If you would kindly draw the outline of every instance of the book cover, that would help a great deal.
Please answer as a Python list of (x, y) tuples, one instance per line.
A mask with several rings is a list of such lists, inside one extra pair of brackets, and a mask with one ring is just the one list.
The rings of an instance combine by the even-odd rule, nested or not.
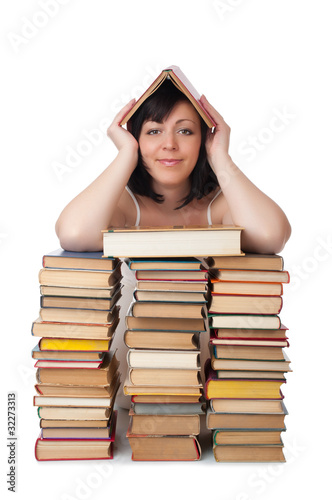
[(188, 98), (210, 129), (216, 125), (212, 118), (200, 102), (200, 96), (198, 92), (191, 83), (178, 66), (172, 65), (163, 70), (160, 74), (140, 97), (132, 107), (121, 120), (120, 125), (124, 125), (150, 95), (162, 85), (163, 81), (167, 78), (171, 79), (175, 86), (184, 93), (184, 95)]

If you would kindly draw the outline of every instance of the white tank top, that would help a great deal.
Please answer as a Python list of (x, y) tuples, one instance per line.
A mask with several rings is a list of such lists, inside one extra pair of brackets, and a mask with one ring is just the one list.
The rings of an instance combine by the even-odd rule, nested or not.
[[(135, 196), (128, 186), (125, 187), (127, 191), (131, 197), (135, 205), (136, 209), (136, 217), (135, 226), (139, 226), (140, 224), (140, 215), (141, 217), (139, 204)], [(211, 212), (211, 206), (213, 202), (219, 195), (222, 191), (221, 189), (220, 189), (213, 198), (210, 202), (207, 208), (207, 219), (208, 225), (212, 225)]]

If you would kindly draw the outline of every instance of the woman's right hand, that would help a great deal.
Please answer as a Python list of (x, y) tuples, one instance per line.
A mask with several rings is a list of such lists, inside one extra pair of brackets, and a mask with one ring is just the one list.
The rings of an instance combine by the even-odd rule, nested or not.
[(124, 149), (129, 150), (136, 152), (138, 151), (138, 143), (132, 134), (127, 130), (120, 125), (121, 120), (126, 114), (135, 104), (135, 99), (132, 99), (129, 103), (120, 110), (107, 130), (107, 135), (113, 142), (119, 151)]

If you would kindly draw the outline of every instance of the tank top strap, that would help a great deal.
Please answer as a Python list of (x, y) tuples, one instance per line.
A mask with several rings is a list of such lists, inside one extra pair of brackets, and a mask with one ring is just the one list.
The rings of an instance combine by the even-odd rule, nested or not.
[(214, 201), (219, 195), (222, 191), (221, 189), (220, 189), (213, 198), (210, 202), (207, 208), (207, 217), (208, 225), (212, 225), (211, 212), (211, 206)]
[(140, 222), (140, 208), (137, 200), (135, 196), (128, 186), (126, 186), (126, 189), (129, 194), (131, 197), (135, 205), (136, 209), (136, 217), (135, 226), (139, 226)]

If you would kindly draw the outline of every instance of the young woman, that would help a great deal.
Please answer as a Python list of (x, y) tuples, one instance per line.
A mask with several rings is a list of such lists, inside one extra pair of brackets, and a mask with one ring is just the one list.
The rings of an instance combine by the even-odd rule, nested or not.
[[(234, 164), (228, 152), (229, 146), (230, 129), (221, 116), (209, 103), (205, 97), (201, 97), (201, 102), (217, 124), (213, 133), (207, 127), (190, 102), (172, 83), (166, 80), (158, 90), (148, 98), (132, 117), (127, 130), (118, 125), (122, 118), (133, 105), (133, 100), (119, 112), (107, 132), (119, 151), (117, 157), (96, 180), (65, 207), (56, 224), (56, 231), (63, 249), (74, 251), (102, 251), (102, 230), (112, 226), (140, 225), (145, 226), (178, 225), (234, 224), (244, 227), (240, 246), (244, 252), (277, 253), (281, 251), (289, 237), (291, 230), (288, 220), (279, 206), (255, 186)], [(123, 342), (123, 333), (125, 329), (125, 315), (132, 298), (135, 281), (127, 267), (122, 265), (124, 286), (121, 301), (121, 320), (111, 347), (116, 348), (123, 380), (126, 372), (126, 348)], [(123, 395), (122, 386), (117, 397), (117, 404), (128, 409), (130, 402)], [(208, 354), (207, 349), (208, 342), (201, 333), (202, 357), (202, 367)]]
[(127, 130), (118, 125), (124, 115), (134, 105), (134, 99), (118, 113), (108, 130), (108, 134), (118, 149), (118, 154), (114, 160), (96, 180), (65, 207), (56, 224), (56, 231), (63, 249), (75, 251), (93, 251), (102, 250), (102, 230), (111, 226), (140, 225), (146, 226), (175, 225), (235, 224), (244, 227), (241, 243), (244, 252), (279, 253), (290, 236), (291, 230), (286, 216), (279, 206), (252, 183), (233, 162), (228, 151), (229, 147), (230, 129), (221, 116), (202, 95), (201, 102), (217, 124), (212, 134), (188, 99), (170, 82), (166, 80), (157, 91), (148, 98), (132, 117)]

